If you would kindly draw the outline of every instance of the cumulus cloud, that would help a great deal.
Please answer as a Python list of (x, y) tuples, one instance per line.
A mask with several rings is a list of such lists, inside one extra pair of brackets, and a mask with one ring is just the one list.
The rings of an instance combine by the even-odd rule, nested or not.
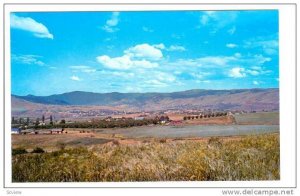
[(106, 55), (101, 55), (103, 56), (99, 56), (96, 58), (99, 63), (108, 68), (113, 69), (117, 69), (124, 70), (132, 68), (153, 68), (158, 66), (158, 63), (154, 62), (152, 62), (142, 59), (144, 60), (135, 60), (131, 59), (131, 57), (127, 55), (122, 55), (124, 56), (112, 58)]
[(229, 77), (236, 78), (241, 78), (246, 77), (245, 69), (240, 67), (234, 67), (236, 68), (232, 68), (229, 72)]
[(157, 67), (159, 66), (158, 61), (162, 59), (163, 55), (161, 49), (165, 48), (164, 44), (152, 45), (145, 43), (143, 44), (139, 44), (124, 50), (123, 55), (118, 57), (111, 57), (107, 55), (103, 55), (96, 57), (97, 62), (108, 68), (113, 69), (117, 69), (124, 70), (132, 68), (147, 68), (145, 69)]
[(11, 14), (10, 17), (10, 24), (11, 28), (18, 29), (25, 31), (27, 31), (33, 33), (34, 36), (40, 38), (45, 38), (52, 39), (54, 38), (53, 34), (50, 33), (46, 26), (41, 23), (40, 23), (29, 17), (21, 17), (14, 14)]
[(80, 81), (80, 78), (78, 76), (74, 76), (74, 75), (70, 77), (71, 80), (76, 81)]
[(234, 48), (238, 47), (236, 44), (232, 43), (228, 43), (227, 45), (226, 43), (226, 47), (230, 48)]
[(118, 25), (119, 21), (119, 17), (120, 13), (118, 12), (113, 12), (110, 19), (107, 20), (105, 25), (101, 28), (105, 31), (111, 33), (115, 32), (119, 30), (116, 26)]
[(259, 85), (260, 83), (257, 81), (253, 81), (254, 86), (255, 85)]
[(41, 56), (35, 55), (14, 55), (13, 53), (12, 57), (12, 61), (16, 62), (17, 63), (30, 65), (34, 65), (45, 66), (45, 63), (42, 61), (38, 59), (42, 57)]
[(164, 44), (154, 45), (153, 46), (146, 43), (143, 44), (140, 44), (133, 47), (131, 47), (124, 51), (124, 53), (131, 57), (148, 59), (153, 60), (158, 60), (162, 58), (163, 56), (163, 55), (160, 49), (164, 48)]

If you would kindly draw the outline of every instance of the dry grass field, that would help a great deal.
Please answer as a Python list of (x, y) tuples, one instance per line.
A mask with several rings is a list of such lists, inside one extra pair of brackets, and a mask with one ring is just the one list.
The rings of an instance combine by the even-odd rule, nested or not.
[[(279, 163), (279, 134), (264, 134), (266, 135), (233, 137), (220, 138), (214, 137), (202, 139), (155, 139), (133, 140), (116, 140), (103, 144), (91, 145), (78, 147), (74, 146), (67, 146), (51, 152), (37, 153), (29, 153), (13, 155), (12, 160), (12, 176), (13, 182), (87, 182), (110, 181), (203, 181), (230, 180), (280, 180)], [(22, 152), (19, 148), (18, 152)]]

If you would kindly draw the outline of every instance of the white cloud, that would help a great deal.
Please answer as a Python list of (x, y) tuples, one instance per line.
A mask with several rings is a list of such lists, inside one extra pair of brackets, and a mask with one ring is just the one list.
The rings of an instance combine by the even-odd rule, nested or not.
[(226, 43), (226, 47), (230, 48), (234, 48), (239, 47), (237, 45), (232, 43), (228, 43), (227, 45)]
[(117, 69), (124, 70), (132, 68), (153, 68), (158, 66), (158, 63), (148, 61), (143, 59), (144, 60), (132, 60), (130, 56), (126, 55), (119, 57), (112, 58), (106, 55), (102, 55), (97, 57), (97, 61), (104, 66), (111, 69)]
[(255, 85), (259, 85), (260, 83), (257, 81), (253, 81), (254, 86)]
[(78, 72), (91, 73), (96, 72), (96, 69), (92, 68), (88, 66), (82, 65), (78, 65), (80, 66), (69, 66), (69, 69), (70, 67), (73, 71), (74, 72)]
[(142, 44), (140, 44), (130, 48), (124, 51), (124, 53), (131, 57), (137, 58), (141, 58), (153, 60), (158, 60), (162, 58), (163, 56), (163, 55), (160, 49), (165, 46), (163, 44), (155, 45), (153, 45), (153, 46), (146, 43)]
[(236, 29), (236, 27), (234, 26), (227, 31), (230, 35), (233, 35), (235, 33)]
[(119, 29), (115, 27), (118, 25), (119, 21), (119, 12), (113, 12), (110, 19), (106, 21), (106, 25), (103, 26), (102, 29), (107, 32), (112, 33), (118, 31)]
[(161, 43), (159, 44), (151, 45), (154, 47), (162, 50), (167, 48), (165, 46), (165, 45)]
[(237, 58), (232, 56), (206, 56), (208, 57), (204, 57), (197, 59), (199, 65), (203, 65), (201, 66), (207, 65), (224, 66), (228, 64), (228, 62), (237, 60)]
[(171, 37), (175, 39), (180, 39), (184, 37), (186, 35), (182, 34), (173, 34), (175, 33), (171, 34)]
[(247, 70), (246, 72), (250, 74), (251, 75), (255, 76), (260, 75), (260, 72), (256, 70)]
[(143, 28), (142, 26), (142, 29), (143, 31), (151, 33), (155, 31), (154, 30), (144, 26)]
[(235, 53), (234, 56), (237, 58), (241, 58), (243, 56), (239, 53)]
[(168, 47), (167, 48), (164, 44), (160, 43), (161, 44), (151, 45), (154, 47), (158, 49), (169, 51), (186, 51), (186, 48), (182, 47), (184, 46), (176, 45), (172, 45)]
[(245, 69), (240, 67), (234, 67), (236, 68), (232, 68), (229, 72), (229, 77), (236, 78), (241, 78), (246, 77)]
[(76, 81), (80, 81), (80, 78), (78, 76), (74, 76), (74, 75), (70, 77), (71, 80)]
[[(218, 30), (223, 28), (235, 22), (236, 18), (237, 18), (238, 12), (236, 11), (205, 11), (200, 17), (200, 22), (202, 26), (210, 26), (211, 28), (211, 33), (213, 34), (217, 32)], [(233, 34), (235, 31), (235, 27), (228, 32), (231, 32)]]
[(253, 66), (246, 70), (247, 73), (254, 76), (266, 74), (268, 74), (272, 72), (271, 70), (267, 70), (263, 67), (261, 65), (264, 63), (260, 64), (260, 66), (254, 66)]
[(171, 74), (163, 72), (159, 72), (157, 71), (153, 73), (153, 78), (154, 76), (157, 80), (165, 82), (174, 82), (176, 79), (176, 77)]
[(165, 48), (166, 47), (162, 44), (154, 45), (150, 45), (146, 43), (142, 44), (139, 44), (129, 48), (125, 50), (123, 56), (116, 57), (112, 57), (105, 55), (98, 56), (96, 59), (102, 65), (111, 69), (122, 69), (124, 70), (132, 68), (152, 68), (157, 67), (160, 65), (156, 62), (163, 58), (163, 53), (162, 55), (161, 49)]
[(10, 23), (11, 28), (13, 28), (31, 32), (35, 37), (42, 38), (47, 38), (52, 39), (54, 38), (52, 34), (48, 31), (47, 27), (41, 23), (40, 23), (29, 17), (20, 17), (14, 14), (11, 14), (10, 17), (11, 20)]
[(173, 66), (186, 66), (201, 67), (205, 67), (214, 68), (228, 66), (230, 62), (231, 63), (238, 61), (240, 56), (208, 56), (199, 58), (193, 59), (180, 59), (174, 62), (170, 62), (169, 64)]
[(260, 37), (258, 38), (256, 38), (248, 40), (244, 42), (244, 48), (260, 48), (265, 54), (270, 55), (274, 55), (278, 54), (278, 48), (279, 46), (278, 41), (277, 39), (273, 39)]
[(207, 24), (209, 20), (209, 16), (207, 15), (202, 15), (200, 19), (200, 21), (202, 25), (206, 25)]
[(158, 80), (154, 79), (150, 80), (143, 82), (149, 87), (164, 87), (169, 86), (167, 84)]
[(121, 57), (110, 58), (110, 57), (106, 55), (101, 55), (103, 56), (98, 56), (97, 59), (98, 62), (106, 67), (114, 69), (128, 69), (132, 67), (132, 63), (129, 56), (125, 55)]
[(34, 65), (45, 66), (45, 63), (38, 59), (42, 57), (41, 56), (35, 55), (14, 55), (13, 53), (12, 57), (12, 61), (16, 62), (17, 63), (23, 64)]
[(172, 45), (168, 48), (166, 49), (169, 51), (186, 51), (186, 49), (182, 46), (176, 45)]

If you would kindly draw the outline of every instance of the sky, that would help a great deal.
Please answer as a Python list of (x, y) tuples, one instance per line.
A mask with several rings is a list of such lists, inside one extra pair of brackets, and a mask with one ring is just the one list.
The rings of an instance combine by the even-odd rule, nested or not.
[(75, 91), (81, 91), (105, 93), (110, 92), (171, 92), (195, 89), (233, 89), (256, 88), (279, 88), (279, 79), (278, 10), (261, 10), (259, 11), (174, 11), (106, 12), (21, 12), (11, 13), (10, 18), (11, 47), (11, 83), (12, 94), (19, 95), (49, 95)]

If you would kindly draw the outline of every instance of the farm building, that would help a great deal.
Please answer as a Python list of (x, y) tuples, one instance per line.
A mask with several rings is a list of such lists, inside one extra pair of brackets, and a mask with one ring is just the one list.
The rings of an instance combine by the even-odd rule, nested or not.
[(12, 128), (11, 130), (11, 134), (20, 134), (21, 133), (21, 129), (19, 128)]
[(167, 116), (162, 116), (159, 118), (159, 122), (162, 124), (166, 124), (165, 123), (169, 122), (169, 117)]
[(50, 130), (50, 134), (56, 134), (54, 133), (60, 134), (58, 133), (63, 133), (64, 129), (58, 128), (54, 129), (52, 129)]

